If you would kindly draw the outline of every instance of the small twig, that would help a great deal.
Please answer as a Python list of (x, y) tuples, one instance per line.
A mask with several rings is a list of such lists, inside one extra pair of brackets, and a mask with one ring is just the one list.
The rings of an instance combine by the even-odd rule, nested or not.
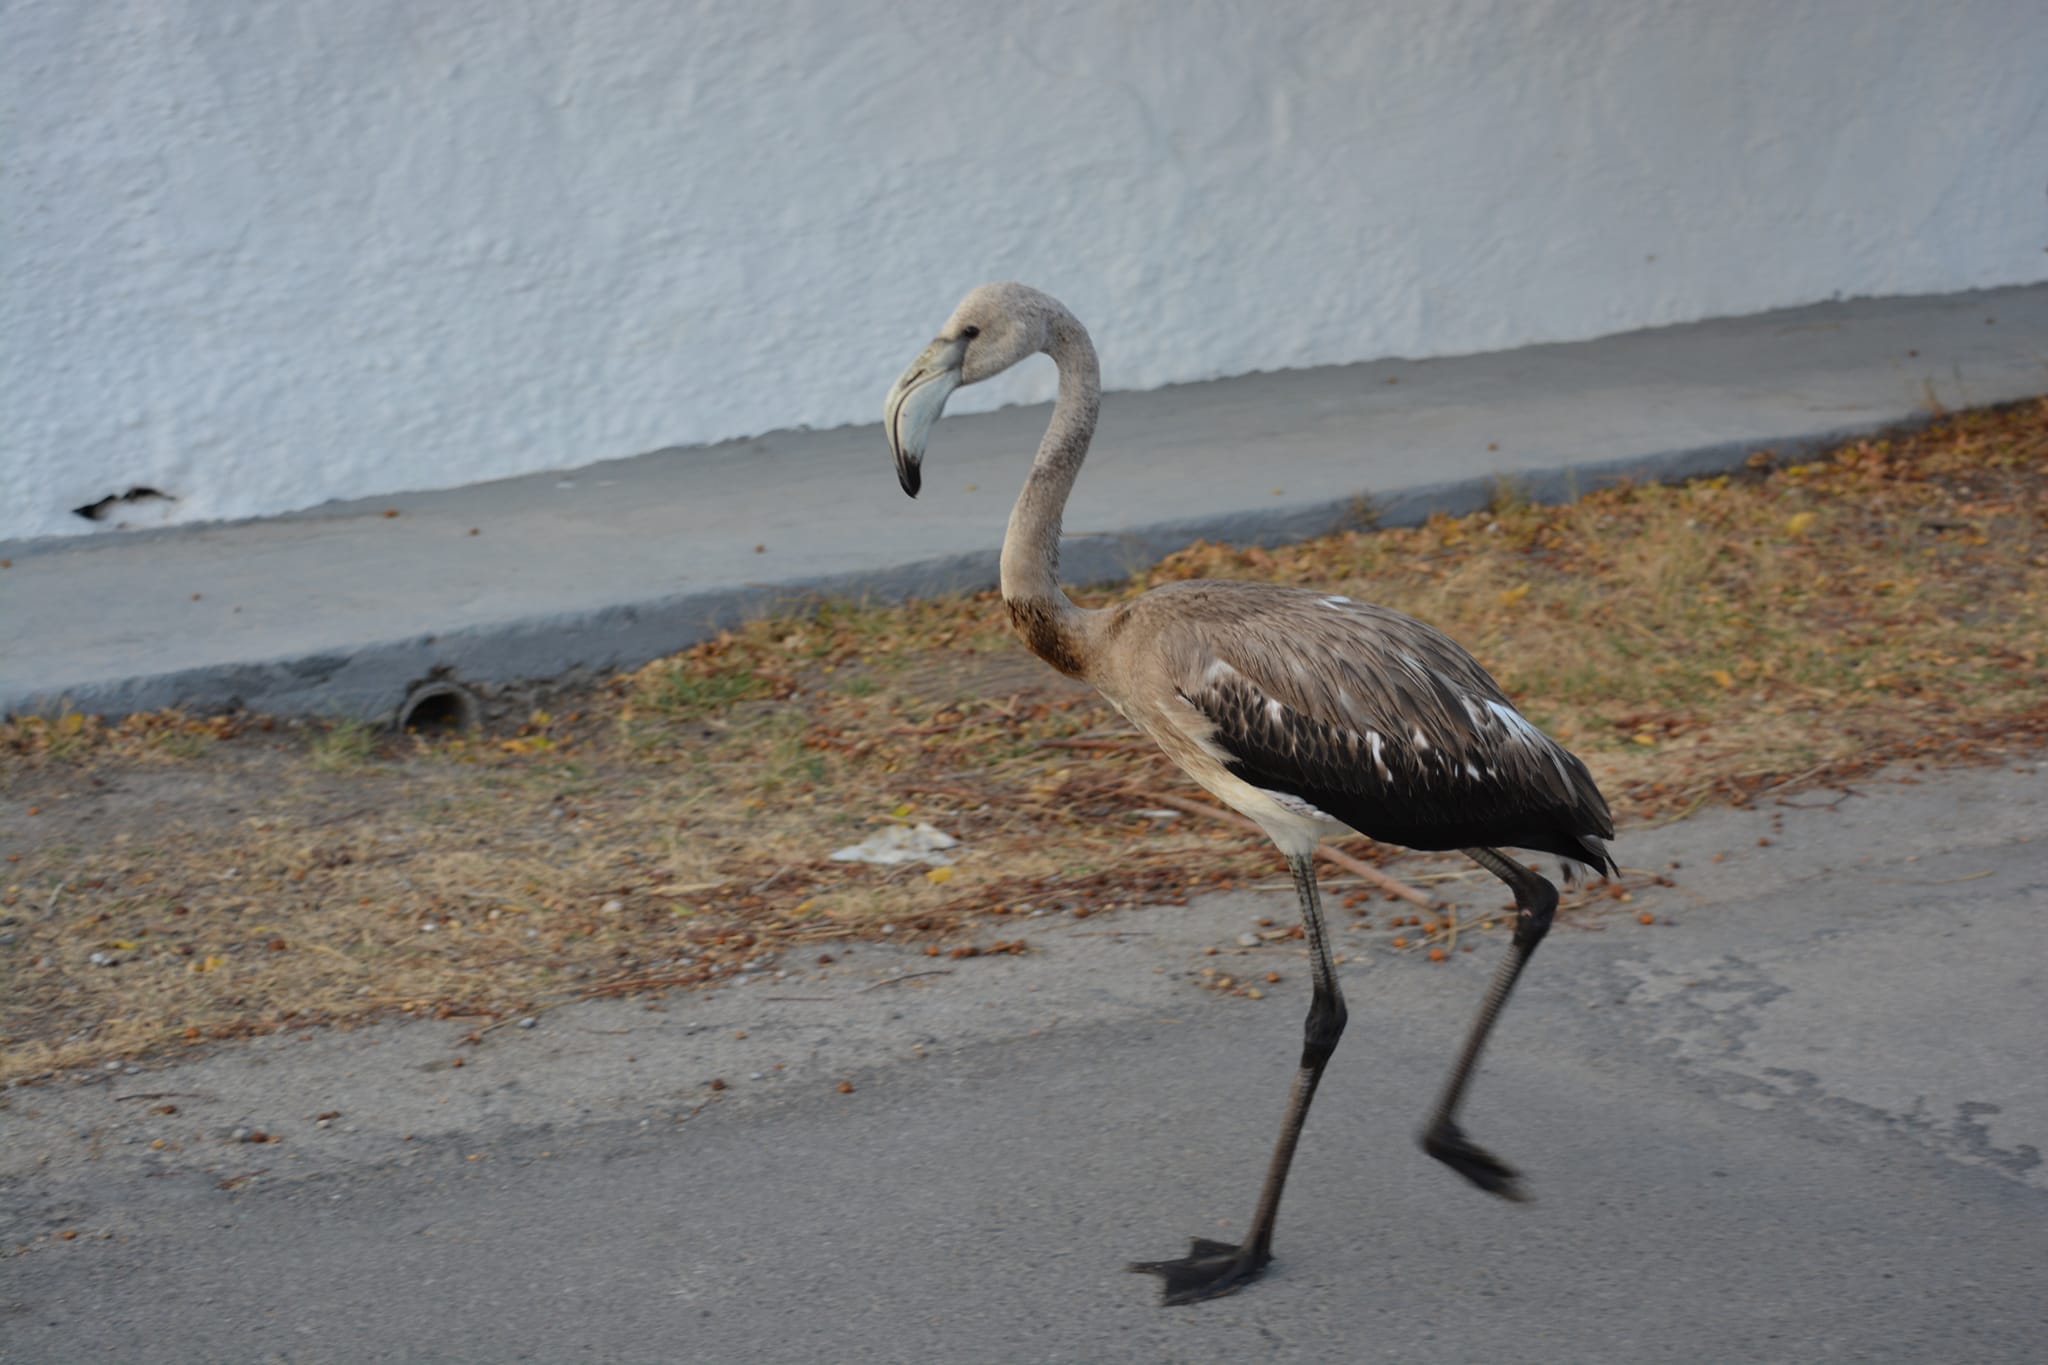
[(1386, 874), (1375, 867), (1337, 849), (1319, 845), (1316, 851), (1318, 857), (1353, 874), (1386, 891), (1427, 909), (1436, 909), (1446, 904)]
[(1674, 824), (1687, 818), (1700, 809), (1710, 799), (1714, 789), (1710, 786), (1693, 799), (1691, 803), (1678, 812), (1663, 819), (1633, 827), (1642, 830), (1656, 829)]
[[(939, 782), (908, 782), (898, 784), (898, 789), (906, 794), (948, 796), (959, 800), (980, 803), (988, 802), (991, 798), (986, 790), (949, 785)], [(962, 773), (945, 776), (966, 776), (971, 774)]]
[(527, 1018), (536, 1018), (541, 1014), (575, 1002), (576, 997), (571, 997), (538, 1003), (524, 1010), (510, 1014), (477, 1030), (478, 1035), (488, 1034), (502, 1028), (514, 1025)]
[(954, 721), (924, 726), (900, 726), (889, 729), (885, 733), (891, 736), (916, 737), (941, 733), (956, 729), (974, 722), (974, 717), (963, 717)]
[(1414, 874), (1408, 879), (1413, 883), (1421, 885), (1431, 885), (1444, 882), (1455, 882), (1475, 879), (1481, 875), (1480, 869), (1474, 867), (1461, 870), (1447, 870)]
[(370, 970), (367, 965), (343, 951), (326, 944), (315, 942), (302, 943), (302, 946), (325, 952), (342, 959), (360, 970)]
[(1059, 739), (1055, 738), (1036, 741), (1034, 747), (1084, 750), (1100, 752), (1148, 752), (1151, 746), (1122, 740), (1085, 738)]
[(1254, 822), (1230, 812), (1199, 802), (1168, 794), (1145, 791), (1135, 793), (1139, 798), (1186, 812), (1203, 816), (1254, 833), (1263, 833)]
[(308, 822), (306, 829), (321, 828), (354, 820), (362, 816), (373, 814), (377, 808), (368, 806), (358, 808), (341, 815), (331, 816)]
[[(1332, 847), (1318, 845), (1316, 856), (1357, 876), (1380, 889), (1426, 909), (1437, 909), (1441, 903), (1363, 861)], [(1163, 793), (1142, 792), (1142, 799), (1203, 816), (1253, 832), (1263, 833), (1255, 823), (1241, 816), (1195, 801)]]
[(900, 975), (880, 980), (858, 990), (854, 994), (863, 994), (881, 987), (920, 977), (952, 974), (951, 969), (933, 969)]
[(1826, 760), (1798, 773), (1761, 788), (1750, 796), (1752, 802), (1757, 798), (1769, 793), (1779, 791), (1817, 775), (1838, 764), (1846, 762), (1857, 755), (1852, 755), (1847, 758)]
[(1837, 811), (1843, 802), (1854, 797), (1859, 797), (1863, 795), (1861, 791), (1845, 784), (1835, 784), (1835, 788), (1840, 794), (1831, 801), (1819, 801), (1812, 803), (1799, 803), (1782, 797), (1774, 798), (1774, 804), (1783, 808), (1799, 810), (1820, 810)]
[(1882, 884), (1929, 887), (1949, 885), (1982, 879), (1994, 875), (1995, 869), (1939, 880), (1910, 880), (1883, 878), (1875, 880)]
[(175, 1098), (190, 1098), (213, 1099), (218, 1097), (200, 1092), (140, 1092), (111, 1098), (113, 1102)]
[(1483, 926), (1501, 917), (1501, 912), (1480, 912), (1460, 920), (1456, 915), (1446, 915), (1444, 928), (1421, 935), (1421, 941), (1426, 943), (1433, 939), (1442, 938), (1447, 949), (1455, 949), (1460, 931)]
[(679, 1126), (693, 1119), (719, 1097), (715, 1094), (700, 1102), (687, 1113), (676, 1118), (675, 1123)]
[(1115, 738), (1130, 740), (1134, 733), (1129, 724), (1116, 724), (1088, 729), (1068, 738), (1076, 739), (1090, 739)]
[(778, 881), (786, 874), (794, 869), (794, 865), (786, 864), (778, 869), (768, 877), (754, 884), (750, 889), (748, 894), (759, 894)]
[(595, 998), (651, 989), (717, 983), (702, 977), (677, 974), (630, 977), (591, 985), (580, 990), (581, 998)]
[(760, 999), (772, 1002), (835, 1002), (839, 997), (815, 996), (765, 996)]

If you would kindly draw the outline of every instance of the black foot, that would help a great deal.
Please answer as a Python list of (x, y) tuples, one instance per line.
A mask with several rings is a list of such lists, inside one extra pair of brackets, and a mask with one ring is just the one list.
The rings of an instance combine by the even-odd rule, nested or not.
[(1527, 1202), (1531, 1197), (1522, 1185), (1517, 1171), (1484, 1149), (1471, 1142), (1456, 1124), (1447, 1120), (1423, 1133), (1420, 1144), (1426, 1153), (1449, 1166), (1479, 1188), (1513, 1202)]
[(1248, 1253), (1237, 1246), (1197, 1237), (1191, 1240), (1190, 1256), (1178, 1260), (1129, 1263), (1127, 1268), (1133, 1272), (1155, 1274), (1163, 1279), (1162, 1304), (1170, 1306), (1191, 1303), (1229, 1295), (1256, 1279), (1271, 1259), (1270, 1252), (1261, 1250)]

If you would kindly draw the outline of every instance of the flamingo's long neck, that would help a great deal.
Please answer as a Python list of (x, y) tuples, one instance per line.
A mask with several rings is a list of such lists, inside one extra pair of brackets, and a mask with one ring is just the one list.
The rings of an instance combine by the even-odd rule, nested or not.
[(1048, 351), (1059, 370), (1058, 398), (1026, 483), (1012, 511), (1001, 554), (1001, 590), (1017, 629), (1034, 652), (1063, 672), (1078, 676), (1086, 670), (1079, 634), (1088, 613), (1067, 598), (1057, 578), (1062, 512), (1088, 450), (1101, 404), (1097, 355), (1083, 326), (1068, 314), (1054, 318)]

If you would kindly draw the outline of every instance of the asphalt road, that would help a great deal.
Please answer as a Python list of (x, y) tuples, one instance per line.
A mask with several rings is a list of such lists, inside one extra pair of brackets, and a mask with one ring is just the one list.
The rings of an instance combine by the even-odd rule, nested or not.
[[(1468, 1129), (1526, 1171), (1537, 1202), (1514, 1207), (1470, 1191), (1411, 1142), (1502, 940), (1439, 966), (1350, 935), (1351, 1025), (1308, 1126), (1267, 1278), (1235, 1298), (1167, 1311), (1124, 1260), (1178, 1254), (1189, 1234), (1234, 1237), (1248, 1215), (1294, 1057), (1307, 981), (1295, 944), (1237, 948), (1259, 915), (1289, 916), (1284, 893), (1214, 897), (1184, 909), (1031, 922), (1031, 956), (943, 963), (946, 974), (874, 986), (932, 961), (875, 947), (712, 995), (561, 1009), (458, 1053), (456, 1022), (274, 1040), (154, 1071), (14, 1089), (0, 1112), (0, 1361), (36, 1361), (1392, 1361), (2040, 1361), (2048, 1351), (2048, 1007), (2048, 772), (2009, 767), (1953, 772), (1624, 834), (1616, 852), (1638, 868), (1681, 862), (1676, 887), (1559, 928), (1537, 958), (1475, 1089)], [(1260, 1001), (1200, 987), (1204, 965), (1263, 982)], [(1453, 884), (1477, 907), (1500, 898), (1477, 881)], [(232, 1129), (257, 1124), (281, 1142), (235, 1142)]]

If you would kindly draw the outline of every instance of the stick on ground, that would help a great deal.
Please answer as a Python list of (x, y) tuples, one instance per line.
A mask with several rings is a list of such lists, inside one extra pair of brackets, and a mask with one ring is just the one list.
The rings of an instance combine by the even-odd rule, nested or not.
[[(1319, 845), (1316, 850), (1317, 857), (1350, 872), (1386, 892), (1400, 897), (1425, 909), (1438, 909), (1443, 903), (1392, 877), (1369, 864), (1331, 847)], [(1203, 803), (1163, 793), (1145, 792), (1140, 794), (1144, 800), (1206, 817), (1256, 833), (1262, 833), (1254, 821)]]

